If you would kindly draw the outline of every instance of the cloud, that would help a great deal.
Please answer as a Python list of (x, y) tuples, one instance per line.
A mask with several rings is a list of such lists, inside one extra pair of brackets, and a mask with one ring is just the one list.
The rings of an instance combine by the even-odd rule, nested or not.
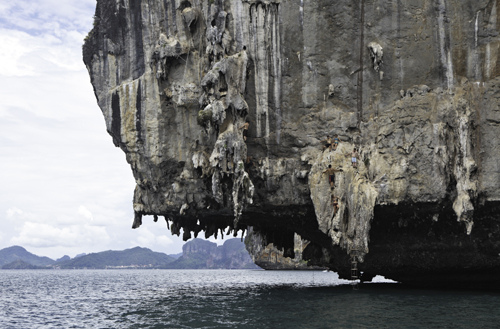
[[(91, 27), (95, 1), (54, 0), (42, 1), (14, 1), (0, 4), (0, 44), (4, 45), (0, 50), (0, 88), (3, 92), (0, 108), (0, 222), (8, 221), (2, 232), (4, 236), (0, 248), (6, 247), (8, 243), (24, 244), (58, 254), (65, 248), (79, 248), (79, 252), (109, 247), (109, 232), (117, 233), (130, 228), (129, 220), (133, 215), (130, 203), (135, 183), (122, 151), (113, 146), (94, 96), (87, 72), (81, 58), (81, 47), (84, 36)], [(93, 239), (90, 234), (95, 234), (99, 239)]]
[(78, 214), (82, 215), (83, 216), (91, 221), (93, 221), (93, 216), (91, 212), (86, 208), (84, 206), (80, 206), (78, 209)]
[(33, 215), (29, 213), (25, 213), (25, 212), (15, 207), (11, 208), (10, 208), (6, 211), (7, 217), (7, 218), (12, 219), (16, 219), (18, 220), (32, 218), (33, 216)]
[(167, 253), (179, 253), (184, 242), (181, 237), (171, 236), (164, 223), (155, 223), (147, 216), (142, 227), (136, 230), (131, 229), (133, 218), (132, 202), (135, 181), (122, 151), (114, 146), (107, 132), (102, 114), (97, 104), (86, 68), (82, 61), (81, 47), (85, 36), (92, 26), (96, 0), (11, 0), (0, 2), (0, 87), (2, 91), (0, 106), (0, 214), (1, 233), (0, 250), (14, 243), (35, 249), (30, 251), (57, 259), (65, 254), (89, 253), (110, 249), (121, 250), (139, 245)]
[[(0, 75), (7, 76), (27, 76), (45, 73), (59, 72), (63, 70), (76, 71), (81, 69), (81, 47), (84, 37), (92, 27), (93, 1), (50, 0), (38, 1), (11, 1), (6, 5), (0, 6), (0, 51)], [(48, 5), (50, 2), (59, 4)]]
[(8, 28), (27, 31), (34, 34), (49, 30), (55, 31), (60, 30), (84, 30), (88, 31), (92, 25), (94, 11), (96, 2), (95, 0), (45, 0), (41, 1), (35, 0), (11, 0), (0, 3), (0, 16), (2, 19), (2, 25)]
[(28, 221), (22, 226), (20, 234), (9, 241), (13, 244), (37, 248), (60, 247), (72, 247), (84, 245), (100, 244), (109, 242), (109, 236), (104, 227), (97, 227), (86, 224), (82, 225), (73, 225), (61, 228), (56, 227), (50, 224), (31, 222)]
[(153, 233), (146, 227), (141, 227), (135, 231), (139, 236), (131, 243), (136, 245), (149, 248), (155, 250), (162, 249), (169, 246), (175, 242), (171, 238), (165, 235), (160, 235), (158, 236)]
[(165, 235), (161, 235), (156, 237), (157, 244), (163, 247), (166, 247), (172, 244), (174, 244), (173, 243), (172, 239)]

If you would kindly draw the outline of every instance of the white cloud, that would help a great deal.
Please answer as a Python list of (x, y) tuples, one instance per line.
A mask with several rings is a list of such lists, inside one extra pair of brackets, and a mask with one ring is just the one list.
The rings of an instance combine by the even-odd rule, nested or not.
[(162, 250), (166, 247), (170, 246), (174, 243), (172, 239), (165, 235), (157, 235), (153, 233), (146, 227), (142, 226), (136, 230), (136, 234), (139, 236), (131, 243), (136, 245), (149, 248), (153, 250)]
[(97, 227), (86, 224), (80, 225), (73, 225), (61, 228), (48, 224), (32, 222), (25, 222), (19, 235), (11, 239), (12, 244), (38, 248), (59, 247), (73, 247), (81, 245), (101, 244), (109, 242), (109, 236), (104, 227)]
[(16, 207), (11, 207), (13, 208), (9, 208), (6, 212), (7, 216), (7, 218), (17, 220), (21, 220), (26, 219), (33, 218), (33, 215), (29, 213), (27, 213), (21, 210)]
[(8, 31), (2, 30), (0, 36), (0, 43), (3, 45), (0, 49), (0, 74), (4, 76), (10, 76), (19, 75), (17, 76), (32, 75), (34, 70), (30, 67), (26, 67), (26, 64), (20, 63), (19, 59), (24, 55), (30, 52), (32, 49), (25, 44), (19, 38), (6, 33)]
[(165, 235), (161, 235), (161, 236), (156, 237), (157, 244), (163, 247), (166, 247), (172, 244), (174, 244), (173, 243), (172, 239)]
[(88, 209), (81, 205), (78, 209), (78, 214), (82, 215), (83, 216), (91, 221), (93, 221), (93, 216), (91, 212)]
[(63, 29), (70, 30), (74, 29), (79, 30), (89, 30), (92, 25), (93, 17), (96, 1), (94, 0), (45, 0), (41, 1), (37, 0), (11, 0), (3, 2), (0, 6), (0, 17), (2, 17), (5, 25), (12, 29), (25, 30), (36, 33), (41, 31)]

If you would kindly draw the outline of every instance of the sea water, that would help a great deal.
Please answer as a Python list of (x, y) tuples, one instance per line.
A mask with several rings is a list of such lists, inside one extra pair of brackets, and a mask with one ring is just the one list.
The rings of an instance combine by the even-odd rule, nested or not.
[(365, 284), (356, 291), (332, 272), (306, 271), (217, 270), (1, 270), (0, 275), (0, 328), (280, 328), (500, 328), (500, 295), (495, 293), (455, 291), (406, 290), (395, 284)]

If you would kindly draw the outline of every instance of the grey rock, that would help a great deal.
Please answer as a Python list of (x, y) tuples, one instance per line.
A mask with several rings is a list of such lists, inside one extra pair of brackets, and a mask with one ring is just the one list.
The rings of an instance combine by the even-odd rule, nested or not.
[[(310, 242), (302, 254), (310, 265), (328, 266), (349, 277), (349, 255), (355, 250), (366, 278), (377, 274), (414, 283), (424, 276), (443, 283), (450, 278), (435, 273), (453, 273), (457, 281), (472, 271), (482, 283), (500, 274), (500, 217), (499, 123), (500, 68), (496, 60), (498, 53), (496, 1), (403, 0), (395, 2), (313, 1), (195, 0), (191, 1), (129, 0), (124, 7), (111, 0), (97, 0), (96, 23), (83, 46), (83, 56), (112, 141), (124, 151), (137, 183), (134, 195), (135, 227), (140, 226), (143, 214), (164, 216), (172, 233), (179, 235), (182, 227), (185, 240), (203, 231), (207, 237), (225, 229), (231, 234), (251, 226), (266, 242), (282, 250), (285, 256), (293, 256), (295, 233)], [(335, 152), (321, 151), (321, 139), (337, 133), (342, 141)], [(344, 169), (336, 175), (336, 187), (333, 193), (323, 170), (330, 164)], [(355, 146), (360, 149), (357, 170), (351, 166), (349, 154)], [(333, 216), (331, 194), (339, 197), (339, 211)], [(247, 142), (243, 139), (241, 127), (247, 119), (250, 123)]]

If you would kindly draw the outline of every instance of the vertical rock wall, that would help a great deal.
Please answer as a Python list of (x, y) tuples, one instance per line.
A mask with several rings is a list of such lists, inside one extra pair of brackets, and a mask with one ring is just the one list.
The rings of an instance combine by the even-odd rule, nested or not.
[[(293, 256), (295, 233), (311, 242), (304, 251), (311, 264), (326, 265), (341, 271), (349, 267), (345, 259), (354, 249), (367, 269), (407, 275), (414, 272), (414, 249), (421, 256), (445, 240), (458, 253), (473, 248), (484, 261), (482, 267), (499, 269), (500, 238), (494, 233), (485, 239), (481, 232), (496, 232), (500, 197), (498, 88), (499, 74), (498, 1), (406, 0), (336, 0), (97, 0), (95, 25), (83, 48), (84, 60), (108, 129), (115, 144), (125, 152), (137, 183), (134, 196), (135, 228), (140, 226), (143, 215), (164, 216), (173, 234), (182, 234), (186, 240), (204, 230), (206, 236), (233, 233), (251, 226), (264, 242), (282, 248), (285, 256)], [(401, 231), (414, 225), (413, 242), (398, 249), (381, 248)], [(326, 134), (338, 134), (341, 141), (336, 151), (321, 151)], [(324, 170), (330, 165), (337, 169), (335, 190), (331, 190)], [(421, 257), (422, 274), (433, 270), (433, 259)], [(359, 150), (358, 169), (351, 166), (350, 154), (355, 146)], [(381, 229), (393, 232), (386, 242), (372, 239), (381, 235)], [(242, 136), (242, 125), (248, 120), (250, 124), (247, 141)], [(339, 210), (333, 214), (332, 195), (339, 198)], [(456, 269), (461, 261), (442, 256), (450, 261), (449, 268)], [(482, 252), (485, 245), (491, 245), (492, 254)], [(374, 248), (381, 257), (372, 256)]]

